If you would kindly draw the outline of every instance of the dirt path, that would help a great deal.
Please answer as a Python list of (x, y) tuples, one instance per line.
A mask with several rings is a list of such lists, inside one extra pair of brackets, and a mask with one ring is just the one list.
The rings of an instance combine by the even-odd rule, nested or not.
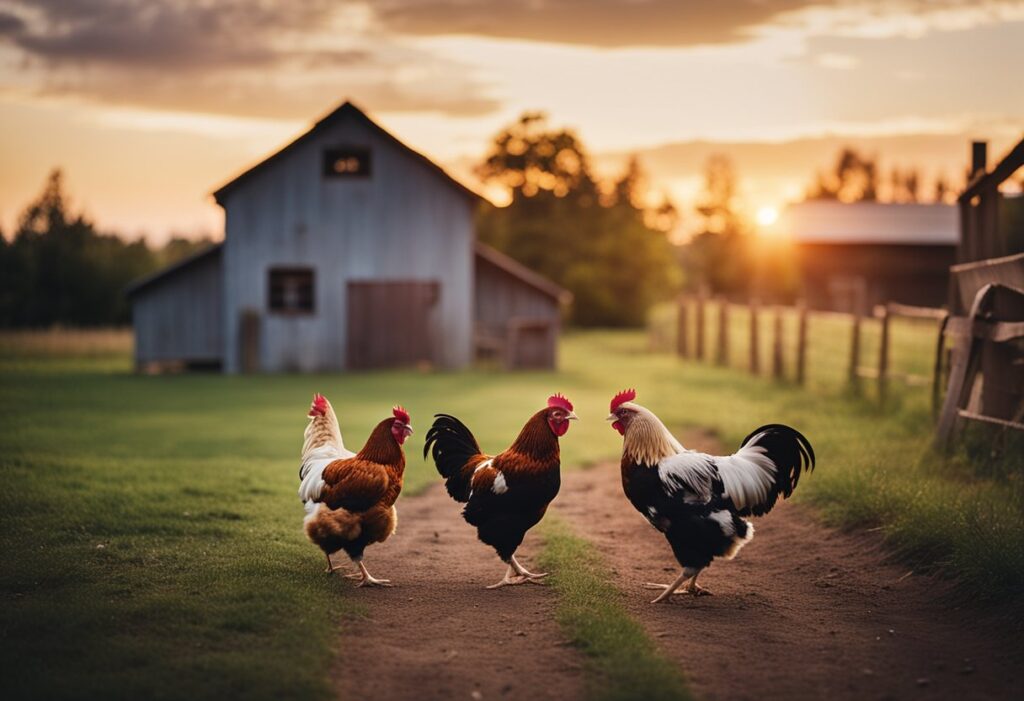
[[(931, 579), (913, 576), (902, 579), (908, 568), (887, 564), (878, 539), (838, 533), (821, 525), (809, 509), (785, 503), (757, 522), (757, 535), (734, 561), (715, 563), (700, 579), (716, 595), (708, 597), (677, 596), (670, 605), (649, 605), (656, 592), (640, 588), (645, 581), (670, 582), (679, 571), (666, 541), (635, 512), (622, 495), (617, 464), (566, 474), (556, 509), (579, 533), (596, 543), (614, 570), (627, 606), (670, 657), (678, 661), (701, 701), (748, 699), (1015, 699), (1023, 675), (1013, 658), (1020, 663), (1021, 645), (1005, 632), (998, 634), (969, 612), (949, 609)], [(716, 448), (706, 436), (693, 442), (707, 451)]]
[[(347, 701), (416, 699), (426, 701), (437, 699), (560, 699), (568, 701), (582, 698), (582, 663), (580, 653), (568, 645), (554, 618), (555, 594), (549, 587), (526, 584), (488, 592), (484, 587), (500, 580), (505, 568), (491, 549), (478, 542), (474, 531), (460, 516), (461, 505), (454, 503), (439, 484), (419, 496), (400, 499), (398, 532), (388, 542), (367, 549), (366, 565), (374, 576), (391, 579), (397, 586), (388, 589), (358, 590), (352, 596), (368, 605), (369, 617), (346, 624), (334, 673), (339, 696)], [(526, 567), (541, 547), (536, 537), (529, 534), (518, 554)]]

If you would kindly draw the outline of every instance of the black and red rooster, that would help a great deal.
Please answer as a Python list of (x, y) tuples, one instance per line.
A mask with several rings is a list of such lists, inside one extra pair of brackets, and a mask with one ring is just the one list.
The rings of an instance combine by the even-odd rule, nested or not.
[(578, 419), (569, 400), (557, 394), (548, 399), (547, 406), (533, 415), (509, 449), (494, 456), (484, 454), (470, 430), (456, 417), (439, 413), (425, 438), (424, 457), (431, 454), (451, 496), (466, 505), (462, 512), (466, 521), (477, 528), (478, 538), (493, 548), (508, 567), (503, 579), (488, 589), (537, 581), (545, 575), (529, 572), (516, 559), (515, 554), (529, 529), (540, 521), (560, 489), (560, 469), (559, 438), (567, 432), (570, 421)]

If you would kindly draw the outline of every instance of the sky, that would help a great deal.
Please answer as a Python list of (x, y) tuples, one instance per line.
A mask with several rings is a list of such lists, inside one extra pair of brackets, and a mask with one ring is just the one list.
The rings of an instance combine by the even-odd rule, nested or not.
[(816, 170), (826, 168), (844, 143), (878, 157), (884, 175), (893, 167), (920, 167), (926, 190), (937, 176), (961, 183), (971, 139), (988, 139), (992, 161), (1024, 135), (1024, 91), (1015, 75), (1024, 61), (1024, 0), (841, 0), (719, 0), (699, 3), (667, 0), (0, 0), (0, 228), (10, 236), (18, 215), (54, 167), (62, 167), (74, 202), (103, 229), (160, 243), (171, 234), (220, 237), (224, 219), (208, 193), (296, 136), (347, 98), (353, 100), (403, 141), (437, 161), (474, 188), (472, 168), (495, 133), (525, 110), (544, 110), (553, 126), (572, 127), (583, 140), (601, 173), (611, 175), (635, 152), (648, 170), (651, 191), (668, 194), (686, 213), (699, 193), (703, 163), (712, 152), (730, 154), (739, 173), (742, 204), (753, 212), (799, 198)]

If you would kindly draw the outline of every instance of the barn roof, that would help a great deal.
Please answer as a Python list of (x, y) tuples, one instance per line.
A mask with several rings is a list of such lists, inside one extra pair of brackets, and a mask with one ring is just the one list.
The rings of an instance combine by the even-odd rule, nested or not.
[(482, 197), (447, 173), (443, 168), (405, 144), (370, 118), (366, 113), (349, 100), (318, 121), (306, 132), (282, 148), (260, 162), (246, 170), (212, 193), (217, 203), (223, 205), (223, 198), (239, 185), (243, 183), (256, 173), (275, 162), (286, 152), (310, 139), (319, 132), (347, 116), (354, 117), (427, 166), (443, 180), (462, 194), (474, 200), (482, 199)]
[(559, 302), (567, 304), (572, 301), (572, 293), (537, 273), (505, 254), (487, 245), (477, 241), (474, 245), (474, 251), (477, 257), (482, 259)]
[(868, 202), (848, 203), (829, 201), (808, 201), (790, 205), (782, 214), (774, 228), (788, 235), (797, 243), (836, 244), (873, 244), (953, 246), (959, 242), (959, 227), (957, 207), (944, 204), (913, 204)]
[(129, 284), (125, 291), (128, 296), (132, 296), (155, 283), (163, 280), (180, 272), (184, 272), (193, 265), (209, 257), (220, 256), (222, 248), (222, 243), (216, 243), (194, 254), (188, 256), (159, 270), (138, 279)]

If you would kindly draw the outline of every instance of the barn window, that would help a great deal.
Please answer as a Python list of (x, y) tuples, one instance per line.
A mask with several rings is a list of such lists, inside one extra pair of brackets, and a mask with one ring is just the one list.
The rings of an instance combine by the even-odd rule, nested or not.
[(270, 311), (284, 313), (312, 313), (315, 307), (314, 302), (314, 274), (311, 268), (274, 268), (269, 271), (269, 287), (268, 304)]
[(332, 178), (343, 177), (365, 177), (370, 175), (371, 169), (370, 149), (346, 147), (328, 148), (324, 153), (324, 176)]

